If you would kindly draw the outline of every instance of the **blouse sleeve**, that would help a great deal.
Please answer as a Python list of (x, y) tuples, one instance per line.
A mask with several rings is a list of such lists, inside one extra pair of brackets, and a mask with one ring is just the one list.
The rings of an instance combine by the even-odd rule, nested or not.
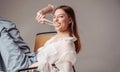
[(74, 65), (76, 61), (76, 53), (72, 51), (68, 52), (67, 52), (61, 55), (63, 56), (60, 58), (62, 62), (63, 61), (67, 61), (72, 63), (72, 65)]
[(75, 49), (74, 40), (72, 39), (64, 39), (62, 43), (61, 48), (63, 49), (61, 53), (60, 60), (63, 61), (68, 61), (72, 63), (73, 66), (76, 61), (76, 54)]
[(47, 63), (47, 60), (48, 56), (46, 52), (45, 51), (44, 47), (43, 47), (39, 49), (38, 52), (37, 56), (38, 64), (39, 64), (38, 69), (39, 71), (43, 71)]

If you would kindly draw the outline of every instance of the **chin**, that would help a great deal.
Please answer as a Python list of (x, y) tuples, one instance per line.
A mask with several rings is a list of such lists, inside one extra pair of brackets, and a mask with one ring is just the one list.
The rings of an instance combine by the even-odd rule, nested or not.
[(55, 30), (59, 32), (63, 32), (67, 30), (65, 30), (60, 28), (55, 28)]
[(61, 29), (59, 28), (55, 28), (56, 31), (59, 31)]

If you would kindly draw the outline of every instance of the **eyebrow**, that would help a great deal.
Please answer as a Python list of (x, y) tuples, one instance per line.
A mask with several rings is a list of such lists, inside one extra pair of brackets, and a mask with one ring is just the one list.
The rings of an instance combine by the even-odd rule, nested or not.
[[(62, 15), (66, 16), (65, 15), (63, 12), (62, 14), (58, 14), (57, 16)], [(55, 14), (54, 15), (55, 17)]]

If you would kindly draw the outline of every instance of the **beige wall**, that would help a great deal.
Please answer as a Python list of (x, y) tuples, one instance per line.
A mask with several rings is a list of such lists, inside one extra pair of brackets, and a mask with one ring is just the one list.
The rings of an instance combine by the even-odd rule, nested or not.
[(75, 67), (77, 71), (78, 72), (120, 72), (120, 28), (120, 0), (58, 0), (60, 1), (56, 0), (0, 0), (0, 16), (13, 21), (17, 26), (26, 42), (31, 48), (31, 50), (33, 50), (34, 44), (34, 38), (36, 33), (40, 32), (53, 30), (53, 27), (45, 25), (41, 25), (36, 22), (35, 19), (36, 12), (40, 9), (48, 5), (49, 4), (58, 5), (56, 6), (63, 4), (69, 5), (73, 7), (76, 13), (77, 21), (78, 23), (79, 33), (81, 37), (82, 46), (82, 50), (81, 51), (78, 55), (77, 63), (76, 63)]

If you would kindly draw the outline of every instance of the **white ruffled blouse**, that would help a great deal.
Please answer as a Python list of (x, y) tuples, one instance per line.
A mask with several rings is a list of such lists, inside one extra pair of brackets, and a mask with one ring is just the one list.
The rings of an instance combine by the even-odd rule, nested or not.
[(55, 37), (55, 36), (53, 37), (49, 40), (46, 42), (44, 46), (38, 49), (37, 59), (39, 64), (38, 69), (40, 72), (63, 72), (62, 67), (63, 67), (62, 62), (67, 61), (71, 62), (73, 66), (76, 60), (76, 53), (75, 48), (74, 41), (76, 41), (76, 38), (74, 37), (66, 37), (59, 39), (59, 41), (53, 43), (53, 41)]

